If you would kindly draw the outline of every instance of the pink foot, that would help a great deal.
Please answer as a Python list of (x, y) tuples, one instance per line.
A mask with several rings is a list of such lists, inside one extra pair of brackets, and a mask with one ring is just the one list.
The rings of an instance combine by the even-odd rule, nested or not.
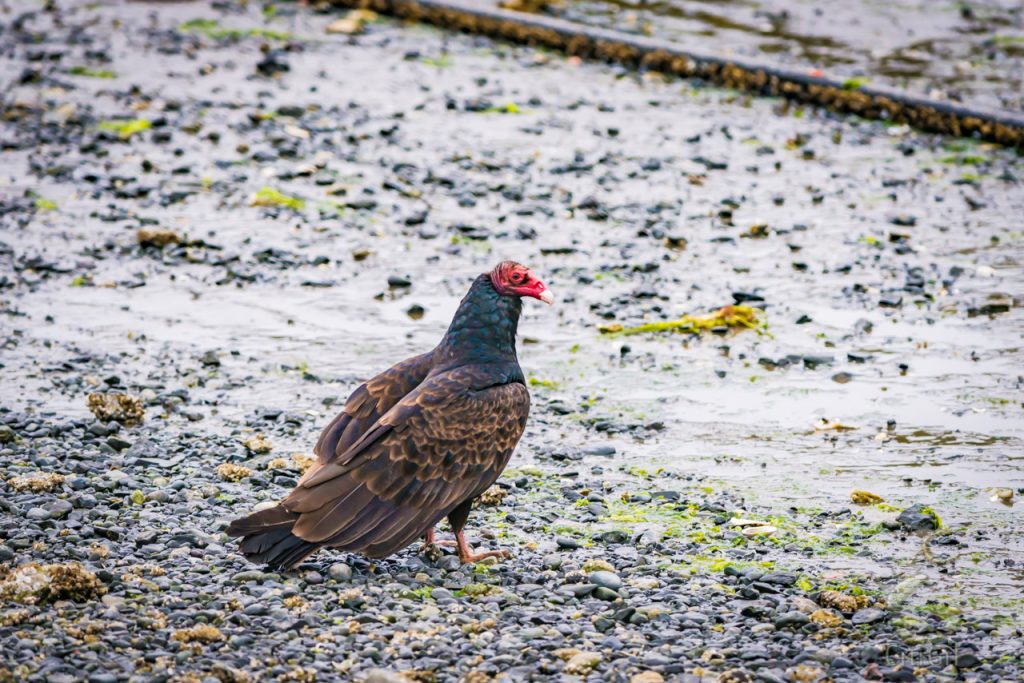
[(510, 557), (510, 551), (503, 549), (494, 551), (474, 552), (466, 540), (462, 531), (456, 532), (456, 537), (458, 544), (458, 555), (460, 560), (463, 564), (468, 563), (475, 563), (485, 559), (493, 557), (502, 559)]
[(425, 555), (434, 562), (442, 556), (438, 546), (454, 547), (456, 544), (452, 541), (440, 541), (436, 539), (435, 531), (432, 527), (424, 535), (424, 541), (420, 550), (421, 554)]

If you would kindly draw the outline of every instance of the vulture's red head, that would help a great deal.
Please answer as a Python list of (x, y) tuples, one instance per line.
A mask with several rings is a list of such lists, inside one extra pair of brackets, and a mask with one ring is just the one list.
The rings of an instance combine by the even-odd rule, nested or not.
[(496, 291), (503, 296), (532, 297), (540, 300), (549, 305), (553, 303), (554, 297), (543, 282), (526, 267), (514, 261), (502, 261), (490, 273), (491, 282)]

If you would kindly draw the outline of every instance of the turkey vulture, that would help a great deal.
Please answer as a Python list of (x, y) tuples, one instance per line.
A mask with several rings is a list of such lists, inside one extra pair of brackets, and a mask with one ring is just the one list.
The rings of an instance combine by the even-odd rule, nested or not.
[(475, 279), (439, 344), (432, 351), (404, 360), (359, 386), (349, 397), (343, 409), (323, 430), (315, 447), (316, 463), (303, 475), (295, 489), (276, 506), (233, 521), (227, 529), (228, 536), (241, 537), (240, 550), (249, 560), (279, 569), (291, 568), (320, 547), (334, 547), (378, 558), (395, 553), (422, 536), (429, 547), (435, 543), (433, 527), (446, 516), (456, 536), (459, 560), (472, 563), (491, 556), (508, 556), (505, 550), (474, 553), (462, 533), (474, 500), (494, 483), (506, 466), (526, 424), (530, 400), (515, 350), (515, 338), (524, 295), (551, 304), (554, 298), (541, 280), (520, 264), (506, 260)]

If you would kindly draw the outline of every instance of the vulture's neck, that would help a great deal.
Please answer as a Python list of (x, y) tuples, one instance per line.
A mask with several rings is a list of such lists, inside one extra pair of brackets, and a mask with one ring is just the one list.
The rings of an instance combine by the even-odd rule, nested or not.
[(520, 298), (501, 296), (494, 288), (488, 275), (483, 273), (475, 279), (469, 291), (461, 302), (449, 327), (438, 348), (447, 359), (469, 362), (495, 362), (508, 361), (517, 362), (515, 340), (521, 309)]

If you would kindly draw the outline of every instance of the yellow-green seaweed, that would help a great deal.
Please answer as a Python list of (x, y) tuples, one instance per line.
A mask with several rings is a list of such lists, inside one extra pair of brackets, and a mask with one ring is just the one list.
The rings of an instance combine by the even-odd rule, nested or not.
[(147, 119), (131, 119), (127, 120), (104, 120), (99, 123), (99, 129), (117, 133), (118, 137), (123, 140), (127, 140), (136, 134), (142, 132), (151, 128), (151, 122)]
[(599, 326), (599, 332), (608, 335), (629, 335), (669, 331), (687, 333), (699, 333), (723, 326), (732, 329), (752, 329), (760, 331), (767, 329), (767, 321), (764, 311), (747, 305), (727, 305), (712, 313), (704, 315), (685, 315), (676, 320), (660, 321), (648, 323), (633, 327), (626, 327), (617, 323)]

